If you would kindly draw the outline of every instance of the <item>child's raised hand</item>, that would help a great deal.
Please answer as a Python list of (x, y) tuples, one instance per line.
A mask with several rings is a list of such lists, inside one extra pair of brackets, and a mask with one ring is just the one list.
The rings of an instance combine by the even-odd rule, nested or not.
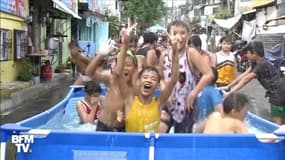
[(122, 42), (123, 43), (129, 42), (131, 33), (133, 29), (137, 26), (137, 23), (136, 23), (132, 25), (131, 24), (130, 18), (128, 18), (128, 27), (126, 28), (122, 28), (122, 31), (121, 29), (120, 34)]
[(108, 39), (108, 40), (101, 44), (100, 46), (97, 54), (104, 55), (108, 55), (111, 51), (113, 48), (111, 43), (111, 39)]
[(178, 49), (178, 40), (176, 36), (170, 35), (167, 33), (166, 34), (169, 40), (171, 46), (173, 50), (173, 51), (177, 51)]

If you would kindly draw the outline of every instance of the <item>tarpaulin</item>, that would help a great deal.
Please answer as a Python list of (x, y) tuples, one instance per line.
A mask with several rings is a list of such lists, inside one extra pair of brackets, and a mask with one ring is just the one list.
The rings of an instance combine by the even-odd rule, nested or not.
[(254, 36), (255, 36), (256, 24), (256, 20), (252, 20), (254, 21), (243, 21), (242, 34), (242, 39), (247, 41), (251, 41)]
[(231, 18), (225, 19), (214, 19), (215, 23), (222, 28), (228, 29), (232, 29), (239, 21), (241, 19), (242, 15), (238, 15), (236, 16)]

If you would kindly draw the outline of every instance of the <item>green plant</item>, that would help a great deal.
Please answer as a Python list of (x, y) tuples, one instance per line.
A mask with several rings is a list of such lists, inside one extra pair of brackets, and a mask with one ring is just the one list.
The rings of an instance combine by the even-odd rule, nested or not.
[(119, 23), (120, 25), (119, 21), (119, 18), (115, 16), (109, 14), (111, 13), (107, 12), (107, 20), (109, 23), (109, 35), (117, 35), (119, 32), (119, 27), (120, 29)]
[(219, 11), (215, 16), (215, 18), (220, 19), (225, 19), (229, 18), (233, 16), (232, 13), (228, 13), (230, 12), (226, 9), (228, 8), (223, 8), (219, 10)]
[(72, 65), (71, 57), (68, 57), (66, 61), (65, 68), (67, 69), (71, 69), (72, 68), (71, 64)]
[(66, 67), (64, 66), (66, 65), (60, 64), (57, 66), (56, 67), (54, 71), (56, 73), (62, 73)]
[(28, 58), (24, 58), (20, 60), (19, 61), (19, 65), (18, 80), (23, 81), (27, 81), (31, 80), (33, 76), (31, 62), (30, 64), (30, 59)]
[(164, 5), (164, 1), (162, 0), (129, 0), (124, 3), (124, 10), (122, 18), (126, 20), (126, 17), (123, 16), (132, 17), (137, 20), (138, 25), (138, 29), (142, 28), (142, 29), (148, 26), (155, 24), (156, 22), (157, 21), (165, 15), (166, 11), (166, 9)]
[(33, 71), (32, 74), (34, 77), (39, 76), (39, 75), (40, 74), (35, 71)]

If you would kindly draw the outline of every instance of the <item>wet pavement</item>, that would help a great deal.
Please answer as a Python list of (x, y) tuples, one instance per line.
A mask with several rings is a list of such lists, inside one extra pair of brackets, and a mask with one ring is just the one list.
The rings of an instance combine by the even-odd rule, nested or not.
[(64, 84), (64, 85), (59, 87), (55, 87), (51, 92), (48, 92), (42, 96), (42, 97), (35, 100), (32, 100), (32, 102), (27, 103), (20, 106), (15, 106), (17, 109), (5, 115), (1, 115), (0, 122), (0, 124), (11, 123), (19, 122), (20, 121), (25, 119), (42, 112), (48, 109), (56, 104), (68, 94), (69, 88), (68, 84)]
[(265, 90), (259, 83), (256, 79), (254, 80), (253, 80), (242, 89), (241, 88), (240, 92), (245, 94), (250, 97), (251, 101), (251, 105), (249, 109), (250, 111), (263, 118), (270, 120), (271, 118), (270, 109), (270, 105), (268, 101), (268, 98), (265, 98)]

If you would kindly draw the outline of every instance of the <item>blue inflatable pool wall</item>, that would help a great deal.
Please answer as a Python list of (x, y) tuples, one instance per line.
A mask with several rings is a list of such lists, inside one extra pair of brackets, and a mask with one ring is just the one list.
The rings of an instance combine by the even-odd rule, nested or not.
[[(62, 101), (50, 109), (33, 117), (14, 124), (5, 124), (1, 126), (1, 160), (5, 159), (6, 142), (11, 140), (11, 136), (26, 135), (33, 135), (33, 144), (29, 140), (28, 152), (24, 152), (22, 148), (17, 154), (17, 160), (108, 160), (191, 160), (236, 160), (247, 159), (251, 160), (255, 159), (262, 160), (285, 160), (285, 141), (284, 139), (274, 143), (264, 143), (259, 141), (254, 134), (157, 134), (151, 133), (147, 134), (139, 133), (96, 132), (56, 130), (41, 130), (36, 128), (44, 124), (56, 114), (65, 114), (64, 110), (66, 105), (71, 98), (80, 97), (84, 96), (82, 86), (71, 86), (70, 92)], [(256, 123), (262, 124), (269, 130), (274, 130), (280, 127), (259, 117), (249, 113), (249, 117)], [(279, 136), (284, 138), (284, 134), (279, 132)]]

